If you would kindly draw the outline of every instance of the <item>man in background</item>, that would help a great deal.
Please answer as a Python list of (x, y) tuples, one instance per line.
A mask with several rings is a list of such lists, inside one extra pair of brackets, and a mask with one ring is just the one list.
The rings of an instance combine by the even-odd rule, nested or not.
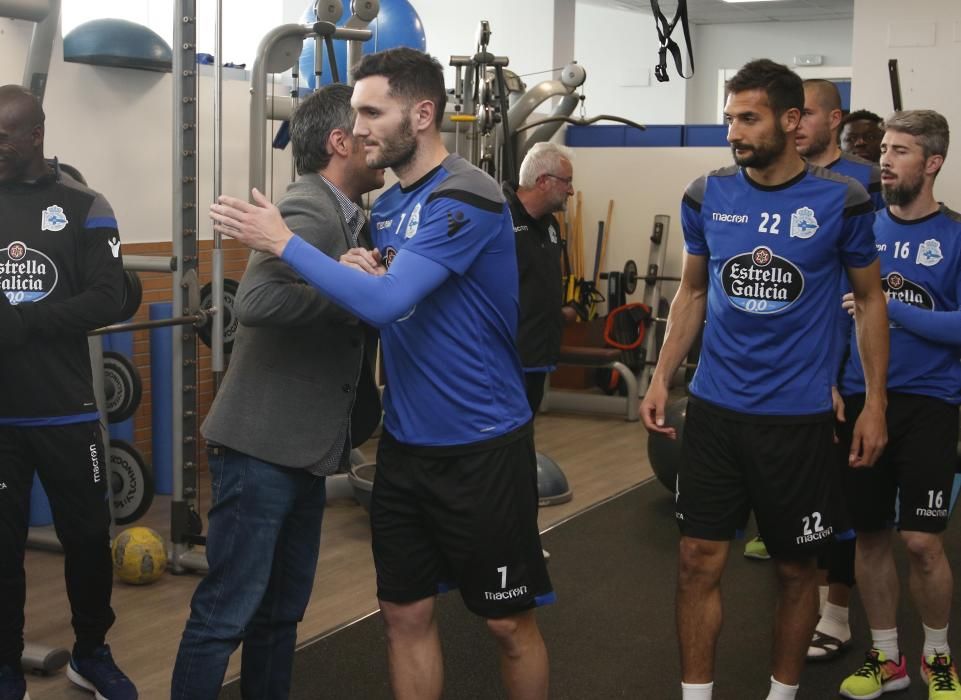
[(18, 85), (0, 86), (0, 207), (4, 213), (0, 231), (0, 347), (0, 485), (0, 698), (16, 700), (26, 697), (26, 684), (21, 670), (26, 586), (24, 558), (28, 528), (30, 495), (36, 470), (48, 496), (57, 535), (63, 547), (65, 579), (75, 640), (66, 676), (75, 684), (107, 700), (135, 700), (139, 694), (131, 681), (117, 668), (104, 637), (116, 618), (111, 607), (113, 577), (108, 500), (108, 468), (93, 388), (87, 332), (120, 321), (124, 278), (117, 221), (108, 201), (44, 159), (45, 114), (37, 97)]
[(536, 143), (529, 151), (520, 166), (518, 186), (505, 182), (502, 188), (513, 218), (519, 277), (520, 309), (517, 343), (525, 376), (526, 392), (531, 411), (535, 416), (542, 401), (547, 374), (555, 368), (560, 350), (564, 320), (573, 320), (574, 310), (564, 305), (564, 295), (561, 265), (562, 243), (553, 213), (565, 211), (569, 196), (573, 194), (573, 157), (570, 149), (550, 142)]
[(844, 117), (841, 127), (840, 144), (842, 150), (871, 162), (878, 163), (880, 156), (880, 145), (883, 132), (881, 128), (882, 118), (869, 110), (854, 110)]

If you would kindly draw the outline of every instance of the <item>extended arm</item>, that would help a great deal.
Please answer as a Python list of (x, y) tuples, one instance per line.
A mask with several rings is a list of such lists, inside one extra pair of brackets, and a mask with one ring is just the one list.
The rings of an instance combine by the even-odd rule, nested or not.
[(866, 391), (865, 404), (854, 428), (849, 464), (856, 467), (872, 465), (880, 455), (887, 440), (885, 412), (887, 404), (886, 387), (889, 347), (887, 307), (887, 300), (880, 283), (880, 262), (876, 260), (864, 268), (847, 268), (853, 292), (855, 327), (859, 355), (864, 369)]
[(699, 332), (703, 327), (706, 311), (708, 280), (708, 256), (694, 255), (685, 251), (680, 285), (671, 305), (667, 321), (665, 337), (649, 387), (641, 406), (641, 414), (648, 430), (673, 435), (673, 428), (664, 428), (664, 411), (671, 379), (688, 353)]
[(917, 307), (893, 299), (888, 302), (888, 313), (891, 320), (897, 323), (905, 329), (927, 340), (946, 345), (957, 347), (961, 347), (961, 311), (932, 311)]
[(451, 274), (447, 268), (422, 256), (403, 250), (395, 257), (387, 274), (376, 276), (333, 260), (292, 233), (285, 223), (278, 209), (258, 191), (253, 189), (254, 204), (223, 195), (209, 210), (216, 230), (241, 242), (249, 247), (274, 255), (290, 265), (310, 283), (333, 301), (371, 325), (381, 327), (399, 319), (428, 294), (439, 286)]
[(446, 267), (415, 253), (402, 249), (395, 257), (385, 275), (373, 275), (335, 261), (311, 246), (295, 235), (284, 249), (282, 259), (293, 267), (310, 283), (334, 301), (371, 325), (379, 328), (390, 324), (406, 314), (419, 302), (445, 281), (451, 272)]

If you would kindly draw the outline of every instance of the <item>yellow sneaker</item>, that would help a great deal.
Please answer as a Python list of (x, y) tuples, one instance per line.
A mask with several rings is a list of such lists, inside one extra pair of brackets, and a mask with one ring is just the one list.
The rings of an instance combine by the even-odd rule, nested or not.
[(744, 557), (759, 560), (767, 560), (771, 558), (762, 537), (759, 535), (746, 542), (744, 550)]
[(928, 685), (929, 693), (929, 700), (961, 700), (961, 684), (956, 667), (953, 663), (950, 655), (944, 654), (937, 654), (922, 658), (921, 665), (921, 678)]
[(839, 694), (843, 697), (855, 700), (872, 700), (879, 697), (884, 693), (901, 690), (909, 686), (910, 680), (906, 670), (906, 661), (904, 655), (900, 655), (899, 663), (887, 659), (883, 652), (872, 648), (867, 654), (864, 664), (856, 671), (845, 679), (840, 686)]

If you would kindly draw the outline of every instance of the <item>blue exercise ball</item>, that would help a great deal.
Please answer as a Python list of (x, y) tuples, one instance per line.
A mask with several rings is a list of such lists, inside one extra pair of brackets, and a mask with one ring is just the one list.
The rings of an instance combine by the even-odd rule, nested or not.
[[(417, 12), (408, 0), (380, 0), (379, 14), (368, 27), (373, 33), (372, 38), (363, 44), (362, 50), (363, 54), (404, 46), (426, 52), (426, 38), (422, 22)], [(315, 88), (314, 62), (315, 44), (313, 38), (305, 41), (299, 64), (301, 81), (305, 82), (311, 89)], [(335, 56), (340, 80), (345, 82), (347, 73), (347, 43), (339, 40), (334, 42)], [(326, 85), (332, 81), (331, 69), (325, 49), (322, 65), (321, 83)], [(301, 23), (308, 24), (317, 21), (312, 1), (301, 18)], [(342, 27), (350, 18), (349, 2), (345, 2), (344, 14), (336, 24)]]
[(163, 72), (170, 72), (172, 68), (172, 52), (168, 43), (150, 28), (130, 21), (116, 18), (90, 20), (78, 26), (63, 38), (64, 61)]

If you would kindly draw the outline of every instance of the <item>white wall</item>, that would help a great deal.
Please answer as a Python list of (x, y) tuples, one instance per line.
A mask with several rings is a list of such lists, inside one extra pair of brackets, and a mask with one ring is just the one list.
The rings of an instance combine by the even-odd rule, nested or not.
[[(680, 202), (686, 186), (697, 177), (711, 170), (731, 163), (730, 149), (725, 148), (576, 148), (575, 153), (575, 187), (583, 193), (582, 223), (584, 234), (583, 258), (586, 270), (593, 270), (597, 224), (606, 218), (609, 199), (615, 201), (603, 270), (621, 270), (628, 259), (633, 259), (641, 272), (647, 268), (650, 246), (649, 240), (655, 215), (665, 214), (671, 217), (668, 238), (668, 256), (662, 274), (672, 276), (680, 275), (683, 243), (680, 221)], [(661, 294), (671, 300), (676, 289), (676, 283), (664, 283)], [(640, 284), (634, 296), (639, 299), (644, 287)]]
[[(79, 168), (93, 188), (103, 193), (114, 207), (125, 242), (170, 241), (172, 233), (172, 128), (173, 116), (171, 74), (62, 62), (62, 42), (58, 40), (54, 48), (44, 106), (47, 117), (45, 152)], [(242, 71), (228, 71), (224, 83), (223, 192), (246, 197), (248, 182), (249, 81)], [(211, 237), (210, 224), (204, 213), (213, 196), (212, 143), (213, 122), (212, 111), (213, 87), (210, 77), (202, 77), (199, 90), (200, 180), (199, 222), (201, 238)], [(0, 19), (0, 84), (20, 83), (33, 24)], [(289, 180), (290, 164), (289, 151), (273, 151), (274, 171), (273, 193), (279, 194)], [(267, 126), (271, 133), (276, 125)]]
[(647, 13), (600, 7), (586, 2), (578, 2), (576, 12), (575, 57), (586, 69), (588, 77), (583, 90), (587, 97), (585, 108), (587, 115), (611, 114), (650, 124), (683, 124), (685, 113), (686, 81), (678, 77), (672, 62), (669, 82), (658, 83), (652, 73), (658, 59), (658, 41), (653, 17)]
[(736, 68), (755, 58), (769, 58), (792, 67), (794, 56), (801, 54), (819, 54), (823, 56), (825, 66), (851, 66), (853, 21), (834, 20), (829, 22), (780, 22), (708, 25), (697, 26), (693, 35), (696, 71), (694, 77), (688, 82), (686, 114), (676, 121), (692, 124), (717, 124), (717, 107), (719, 99), (717, 83), (719, 69)]
[[(899, 0), (855, 0), (855, 15), (853, 39), (853, 60), (852, 105), (874, 111), (883, 117), (889, 115), (893, 107), (887, 65), (889, 59), (898, 59), (903, 106), (907, 109), (927, 108), (937, 110), (945, 116), (956, 135), (961, 132), (961, 93), (958, 89), (958, 78), (961, 73), (961, 4), (955, 0), (915, 0), (907, 6)], [(944, 167), (937, 181), (935, 194), (953, 208), (961, 210), (961, 154), (957, 145), (949, 153)]]

